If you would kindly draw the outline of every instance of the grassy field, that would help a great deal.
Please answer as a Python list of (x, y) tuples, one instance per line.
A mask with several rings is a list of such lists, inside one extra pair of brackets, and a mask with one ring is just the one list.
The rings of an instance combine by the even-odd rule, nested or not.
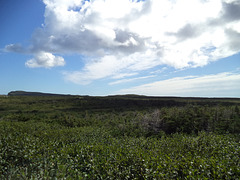
[(0, 179), (240, 179), (240, 99), (227, 99), (155, 97), (150, 97), (130, 95), (126, 96), (92, 97), (86, 96), (41, 96), (0, 96)]

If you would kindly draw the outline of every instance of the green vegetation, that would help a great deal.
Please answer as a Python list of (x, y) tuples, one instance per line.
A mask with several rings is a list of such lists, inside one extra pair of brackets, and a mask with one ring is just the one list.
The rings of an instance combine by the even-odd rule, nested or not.
[(161, 98), (130, 95), (126, 96), (93, 97), (85, 96), (45, 96), (40, 96), (0, 96), (0, 179), (239, 179), (240, 175), (240, 99), (177, 98), (169, 97)]

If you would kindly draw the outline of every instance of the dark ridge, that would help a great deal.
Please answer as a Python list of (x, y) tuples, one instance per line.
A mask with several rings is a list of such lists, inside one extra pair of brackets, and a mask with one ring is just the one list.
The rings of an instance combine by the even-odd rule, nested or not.
[(8, 93), (8, 96), (68, 96), (70, 95), (57, 94), (49, 93), (35, 92), (18, 91), (12, 91)]
[(128, 94), (124, 95), (112, 95), (106, 96), (110, 98), (131, 99), (152, 99), (159, 100), (170, 99), (177, 100), (175, 99), (182, 100), (240, 100), (240, 98), (232, 97), (188, 97), (172, 96), (151, 96), (141, 95), (131, 94)]
[(240, 98), (228, 97), (187, 97), (167, 96), (150, 96), (133, 94), (119, 95), (99, 96), (80, 95), (60, 94), (49, 93), (37, 92), (17, 91), (12, 91), (8, 93), (8, 96), (69, 96), (76, 97), (74, 96), (83, 97), (89, 99), (98, 99), (111, 100), (115, 99), (132, 100), (155, 100), (153, 101), (160, 100), (166, 100), (183, 101), (208, 101), (229, 101), (227, 100), (235, 101), (233, 100), (239, 101), (240, 99)]

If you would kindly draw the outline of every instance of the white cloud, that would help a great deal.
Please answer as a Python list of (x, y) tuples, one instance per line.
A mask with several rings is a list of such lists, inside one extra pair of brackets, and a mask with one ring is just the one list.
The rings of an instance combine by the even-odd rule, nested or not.
[[(164, 64), (178, 69), (204, 66), (211, 62), (240, 52), (240, 33), (238, 28), (240, 25), (240, 4), (238, 0), (180, 0), (176, 1), (168, 0), (148, 0), (144, 1), (130, 0), (93, 0), (89, 1), (81, 0), (43, 0), (46, 6), (45, 11), (45, 25), (34, 32), (31, 45), (28, 51), (34, 55), (38, 52), (42, 51), (52, 53), (77, 53), (87, 57), (86, 63), (84, 67), (79, 67), (79, 72), (69, 72), (65, 73), (66, 79), (79, 84), (85, 84), (98, 79), (115, 76), (116, 77), (120, 74), (137, 73)], [(33, 67), (48, 67), (48, 63), (38, 64), (36, 58), (26, 63)], [(7, 48), (13, 51), (21, 51), (21, 47), (12, 45)]]
[(167, 67), (164, 67), (160, 69), (155, 71), (151, 72), (151, 74), (157, 74), (162, 73), (168, 69)]
[(121, 65), (119, 61), (117, 60), (115, 56), (105, 56), (98, 60), (94, 60), (88, 63), (84, 68), (82, 72), (74, 71), (76, 72), (66, 72), (64, 73), (65, 77), (65, 79), (74, 83), (83, 85), (91, 83), (92, 81), (110, 76), (116, 73)]
[(25, 64), (27, 67), (34, 68), (42, 67), (49, 68), (57, 66), (64, 66), (65, 64), (65, 62), (63, 58), (59, 56), (54, 56), (53, 54), (46, 52), (40, 52), (36, 54), (33, 59), (28, 60)]
[(138, 75), (138, 73), (134, 72), (136, 73), (120, 73), (116, 75), (112, 76), (112, 79), (121, 79), (126, 77), (135, 76), (133, 75)]
[[(95, 80), (98, 80), (103, 78), (107, 78), (119, 79), (137, 74), (138, 71), (142, 71), (156, 66), (157, 65), (161, 64), (161, 60), (160, 62), (156, 57), (156, 53), (151, 51), (147, 51), (147, 52), (139, 54), (140, 53), (135, 53), (128, 56), (118, 55), (106, 55), (99, 59), (94, 59), (88, 62), (85, 66), (82, 71), (68, 72), (64, 73), (66, 81), (70, 81), (77, 84), (81, 84), (83, 85), (88, 84)], [(148, 60), (147, 62), (144, 60)]]
[(229, 73), (225, 72), (225, 73), (216, 74), (203, 76), (194, 76), (178, 77), (174, 78), (147, 84), (142, 85), (126, 89), (123, 89), (115, 93), (118, 94), (141, 94), (145, 95), (168, 96), (203, 96), (208, 97), (212, 96), (215, 97), (219, 96), (226, 97), (236, 97), (240, 96), (240, 74), (233, 73)]
[(146, 76), (133, 78), (127, 79), (123, 79), (108, 83), (110, 84), (108, 85), (114, 85), (124, 83), (126, 83), (139, 80), (150, 78), (155, 77), (155, 75), (150, 75), (152, 76)]

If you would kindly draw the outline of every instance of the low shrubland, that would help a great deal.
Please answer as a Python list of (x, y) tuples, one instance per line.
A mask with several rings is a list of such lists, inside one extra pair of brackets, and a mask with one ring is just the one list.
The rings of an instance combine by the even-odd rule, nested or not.
[[(134, 99), (106, 99), (113, 104), (112, 108), (103, 98), (92, 99), (88, 97), (73, 97), (0, 97), (0, 179), (7, 179), (238, 179), (240, 175), (240, 163), (239, 159), (240, 153), (240, 122), (239, 101), (221, 100), (175, 100), (176, 103), (164, 101), (163, 107), (159, 101), (153, 105), (145, 99), (136, 103)], [(146, 101), (149, 106), (138, 105)]]

